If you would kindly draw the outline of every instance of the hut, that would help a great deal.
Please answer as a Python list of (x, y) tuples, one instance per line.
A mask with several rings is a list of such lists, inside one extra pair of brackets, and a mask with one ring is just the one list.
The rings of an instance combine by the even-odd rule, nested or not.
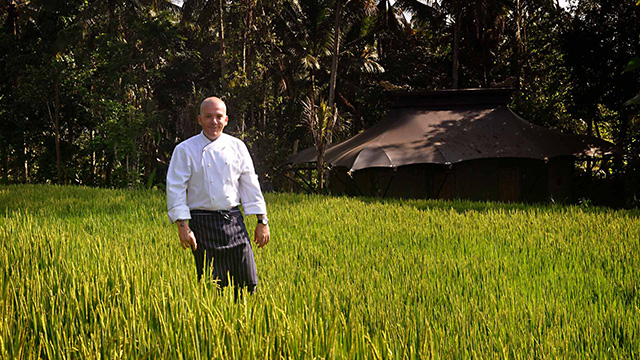
[[(427, 198), (515, 201), (543, 201), (551, 198), (561, 201), (570, 200), (573, 195), (575, 160), (611, 155), (617, 151), (615, 145), (594, 137), (565, 134), (533, 124), (521, 118), (507, 107), (512, 93), (511, 89), (465, 89), (422, 92), (391, 92), (394, 103), (387, 116), (369, 129), (343, 142), (331, 146), (327, 149), (325, 158), (330, 167), (330, 188), (333, 193), (369, 196)], [(309, 148), (289, 158), (285, 164), (293, 165), (316, 162), (316, 149)]]

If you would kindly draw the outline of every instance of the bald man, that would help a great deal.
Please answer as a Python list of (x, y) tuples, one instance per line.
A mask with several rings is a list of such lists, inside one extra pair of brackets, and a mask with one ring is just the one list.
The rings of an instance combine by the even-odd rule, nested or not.
[(206, 272), (224, 288), (232, 281), (237, 290), (246, 287), (251, 294), (257, 285), (257, 275), (252, 248), (239, 206), (241, 203), (246, 216), (255, 214), (258, 219), (253, 239), (260, 249), (269, 242), (270, 238), (266, 207), (250, 155), (245, 144), (240, 140), (222, 132), (228, 122), (226, 104), (217, 97), (209, 97), (201, 103), (198, 120), (203, 132), (178, 144), (174, 150), (167, 173), (167, 206), (169, 220), (177, 224), (179, 238), (183, 249), (190, 248), (194, 255), (198, 279)]

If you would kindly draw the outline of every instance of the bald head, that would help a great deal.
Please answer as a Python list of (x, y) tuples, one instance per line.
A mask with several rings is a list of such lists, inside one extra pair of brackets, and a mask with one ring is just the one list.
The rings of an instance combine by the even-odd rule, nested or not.
[(212, 105), (218, 108), (224, 109), (225, 115), (226, 113), (226, 105), (223, 100), (217, 97), (209, 97), (205, 99), (201, 103), (200, 107), (200, 111), (201, 115), (203, 113), (203, 109), (208, 105)]
[(200, 115), (198, 115), (198, 121), (202, 128), (204, 135), (212, 141), (216, 139), (221, 135), (224, 128), (228, 122), (228, 118), (226, 114), (226, 105), (219, 97), (209, 97), (202, 102), (200, 108)]

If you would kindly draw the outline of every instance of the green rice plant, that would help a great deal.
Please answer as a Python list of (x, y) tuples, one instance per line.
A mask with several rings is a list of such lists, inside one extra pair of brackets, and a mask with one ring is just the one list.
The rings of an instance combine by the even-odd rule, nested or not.
[[(495, 358), (640, 358), (640, 216), (638, 212), (579, 206), (504, 204), (460, 201), (390, 200), (267, 193), (272, 241), (267, 247), (255, 251), (260, 283), (257, 294), (234, 301), (233, 291), (219, 291), (211, 281), (197, 282), (191, 253), (180, 249), (176, 228), (166, 218), (164, 193), (151, 190), (115, 190), (37, 185), (0, 186), (0, 358), (182, 358), (197, 359), (284, 358), (367, 359)], [(256, 218), (246, 217), (247, 228), (254, 229)]]

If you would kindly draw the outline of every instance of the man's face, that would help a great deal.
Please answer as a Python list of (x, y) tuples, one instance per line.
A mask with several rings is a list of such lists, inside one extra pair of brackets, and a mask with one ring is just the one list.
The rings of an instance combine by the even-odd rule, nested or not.
[(221, 134), (228, 121), (228, 118), (226, 114), (226, 107), (224, 103), (219, 101), (204, 102), (201, 107), (201, 112), (198, 117), (198, 121), (203, 130), (204, 135), (211, 140), (217, 139)]

